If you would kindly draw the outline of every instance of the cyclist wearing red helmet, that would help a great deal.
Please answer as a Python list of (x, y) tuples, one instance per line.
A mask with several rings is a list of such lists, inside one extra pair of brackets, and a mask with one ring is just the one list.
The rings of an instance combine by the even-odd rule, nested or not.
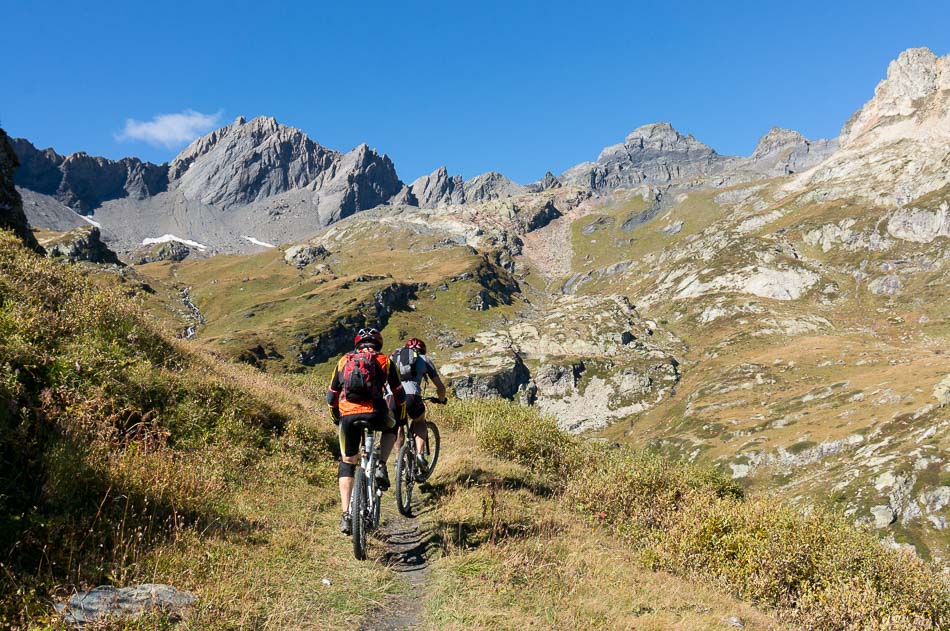
[(426, 409), (421, 393), (423, 381), (430, 380), (436, 387), (438, 400), (443, 403), (446, 401), (446, 389), (431, 359), (426, 356), (426, 344), (418, 338), (412, 338), (390, 356), (395, 366), (405, 392), (407, 413), (412, 425), (412, 432), (415, 437), (420, 467), (428, 471), (428, 464), (424, 457)]
[(384, 393), (387, 384), (392, 393), (399, 419), (404, 420), (406, 415), (405, 394), (395, 366), (388, 356), (382, 353), (383, 339), (378, 330), (370, 328), (360, 330), (354, 340), (355, 350), (343, 356), (335, 367), (326, 396), (331, 415), (338, 426), (341, 455), (338, 472), (342, 511), (340, 530), (345, 534), (350, 534), (349, 506), (356, 466), (359, 462), (359, 454), (362, 430), (354, 424), (359, 421), (370, 421), (373, 431), (381, 431), (380, 452), (381, 461), (375, 473), (381, 490), (386, 490), (390, 485), (386, 464), (396, 439), (398, 430), (395, 420), (390, 416)]

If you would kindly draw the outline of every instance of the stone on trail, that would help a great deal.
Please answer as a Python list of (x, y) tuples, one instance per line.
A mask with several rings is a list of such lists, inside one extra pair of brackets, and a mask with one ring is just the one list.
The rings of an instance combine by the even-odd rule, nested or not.
[(160, 611), (173, 618), (180, 618), (184, 611), (193, 607), (197, 600), (197, 595), (163, 584), (143, 584), (133, 587), (99, 586), (89, 591), (75, 594), (63, 603), (57, 603), (55, 607), (58, 613), (62, 614), (65, 622), (80, 626), (111, 618), (136, 618), (151, 611)]

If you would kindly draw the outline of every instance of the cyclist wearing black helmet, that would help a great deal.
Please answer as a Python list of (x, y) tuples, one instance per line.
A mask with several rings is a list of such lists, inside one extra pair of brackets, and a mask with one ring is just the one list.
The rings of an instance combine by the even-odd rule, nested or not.
[(375, 328), (360, 329), (354, 340), (355, 350), (343, 356), (335, 367), (327, 393), (327, 402), (335, 424), (339, 425), (339, 440), (341, 453), (338, 474), (342, 508), (341, 533), (350, 534), (349, 505), (363, 431), (355, 424), (360, 421), (370, 421), (373, 431), (381, 431), (381, 461), (375, 473), (380, 489), (385, 490), (390, 486), (386, 463), (397, 437), (396, 421), (390, 416), (384, 393), (387, 384), (395, 400), (397, 417), (404, 421), (406, 412), (404, 391), (394, 364), (387, 355), (379, 352), (383, 345), (383, 338)]
[(432, 360), (426, 356), (426, 344), (418, 338), (410, 338), (403, 347), (397, 350), (390, 356), (395, 365), (406, 396), (407, 415), (411, 420), (412, 432), (415, 437), (419, 463), (423, 470), (429, 470), (424, 454), (426, 435), (425, 429), (426, 409), (422, 396), (422, 382), (430, 379), (437, 389), (437, 398), (442, 403), (446, 402), (446, 388), (440, 377)]

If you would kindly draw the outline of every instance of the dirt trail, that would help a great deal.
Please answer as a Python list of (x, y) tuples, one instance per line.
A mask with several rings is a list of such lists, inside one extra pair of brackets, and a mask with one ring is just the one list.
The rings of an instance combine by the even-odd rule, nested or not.
[(408, 518), (397, 514), (386, 517), (375, 535), (375, 539), (386, 546), (382, 561), (394, 572), (400, 575), (408, 584), (407, 592), (395, 596), (384, 605), (369, 613), (359, 628), (362, 631), (389, 631), (417, 628), (422, 607), (424, 587), (429, 571), (427, 553), (429, 538), (422, 529), (418, 517)]

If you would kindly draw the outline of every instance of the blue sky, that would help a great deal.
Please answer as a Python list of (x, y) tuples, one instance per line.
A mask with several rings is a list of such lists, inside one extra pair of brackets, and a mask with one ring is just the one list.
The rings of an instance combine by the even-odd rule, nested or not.
[[(812, 138), (835, 136), (844, 121), (869, 98), (891, 59), (907, 47), (928, 46), (940, 56), (950, 51), (950, 2), (561, 2), (239, 2), (32, 2), (0, 0), (6, 60), (0, 67), (0, 122), (9, 133), (65, 153), (81, 150), (113, 158), (133, 154), (156, 162), (171, 159), (190, 137), (215, 123), (264, 114), (301, 129), (324, 146), (345, 151), (364, 141), (393, 158), (402, 180), (409, 181), (444, 164), (466, 177), (496, 169), (523, 183), (596, 157), (601, 147), (621, 141), (632, 128), (654, 121), (668, 121), (725, 154), (747, 155), (772, 124), (796, 129)], [(151, 123), (158, 115), (180, 115)]]

